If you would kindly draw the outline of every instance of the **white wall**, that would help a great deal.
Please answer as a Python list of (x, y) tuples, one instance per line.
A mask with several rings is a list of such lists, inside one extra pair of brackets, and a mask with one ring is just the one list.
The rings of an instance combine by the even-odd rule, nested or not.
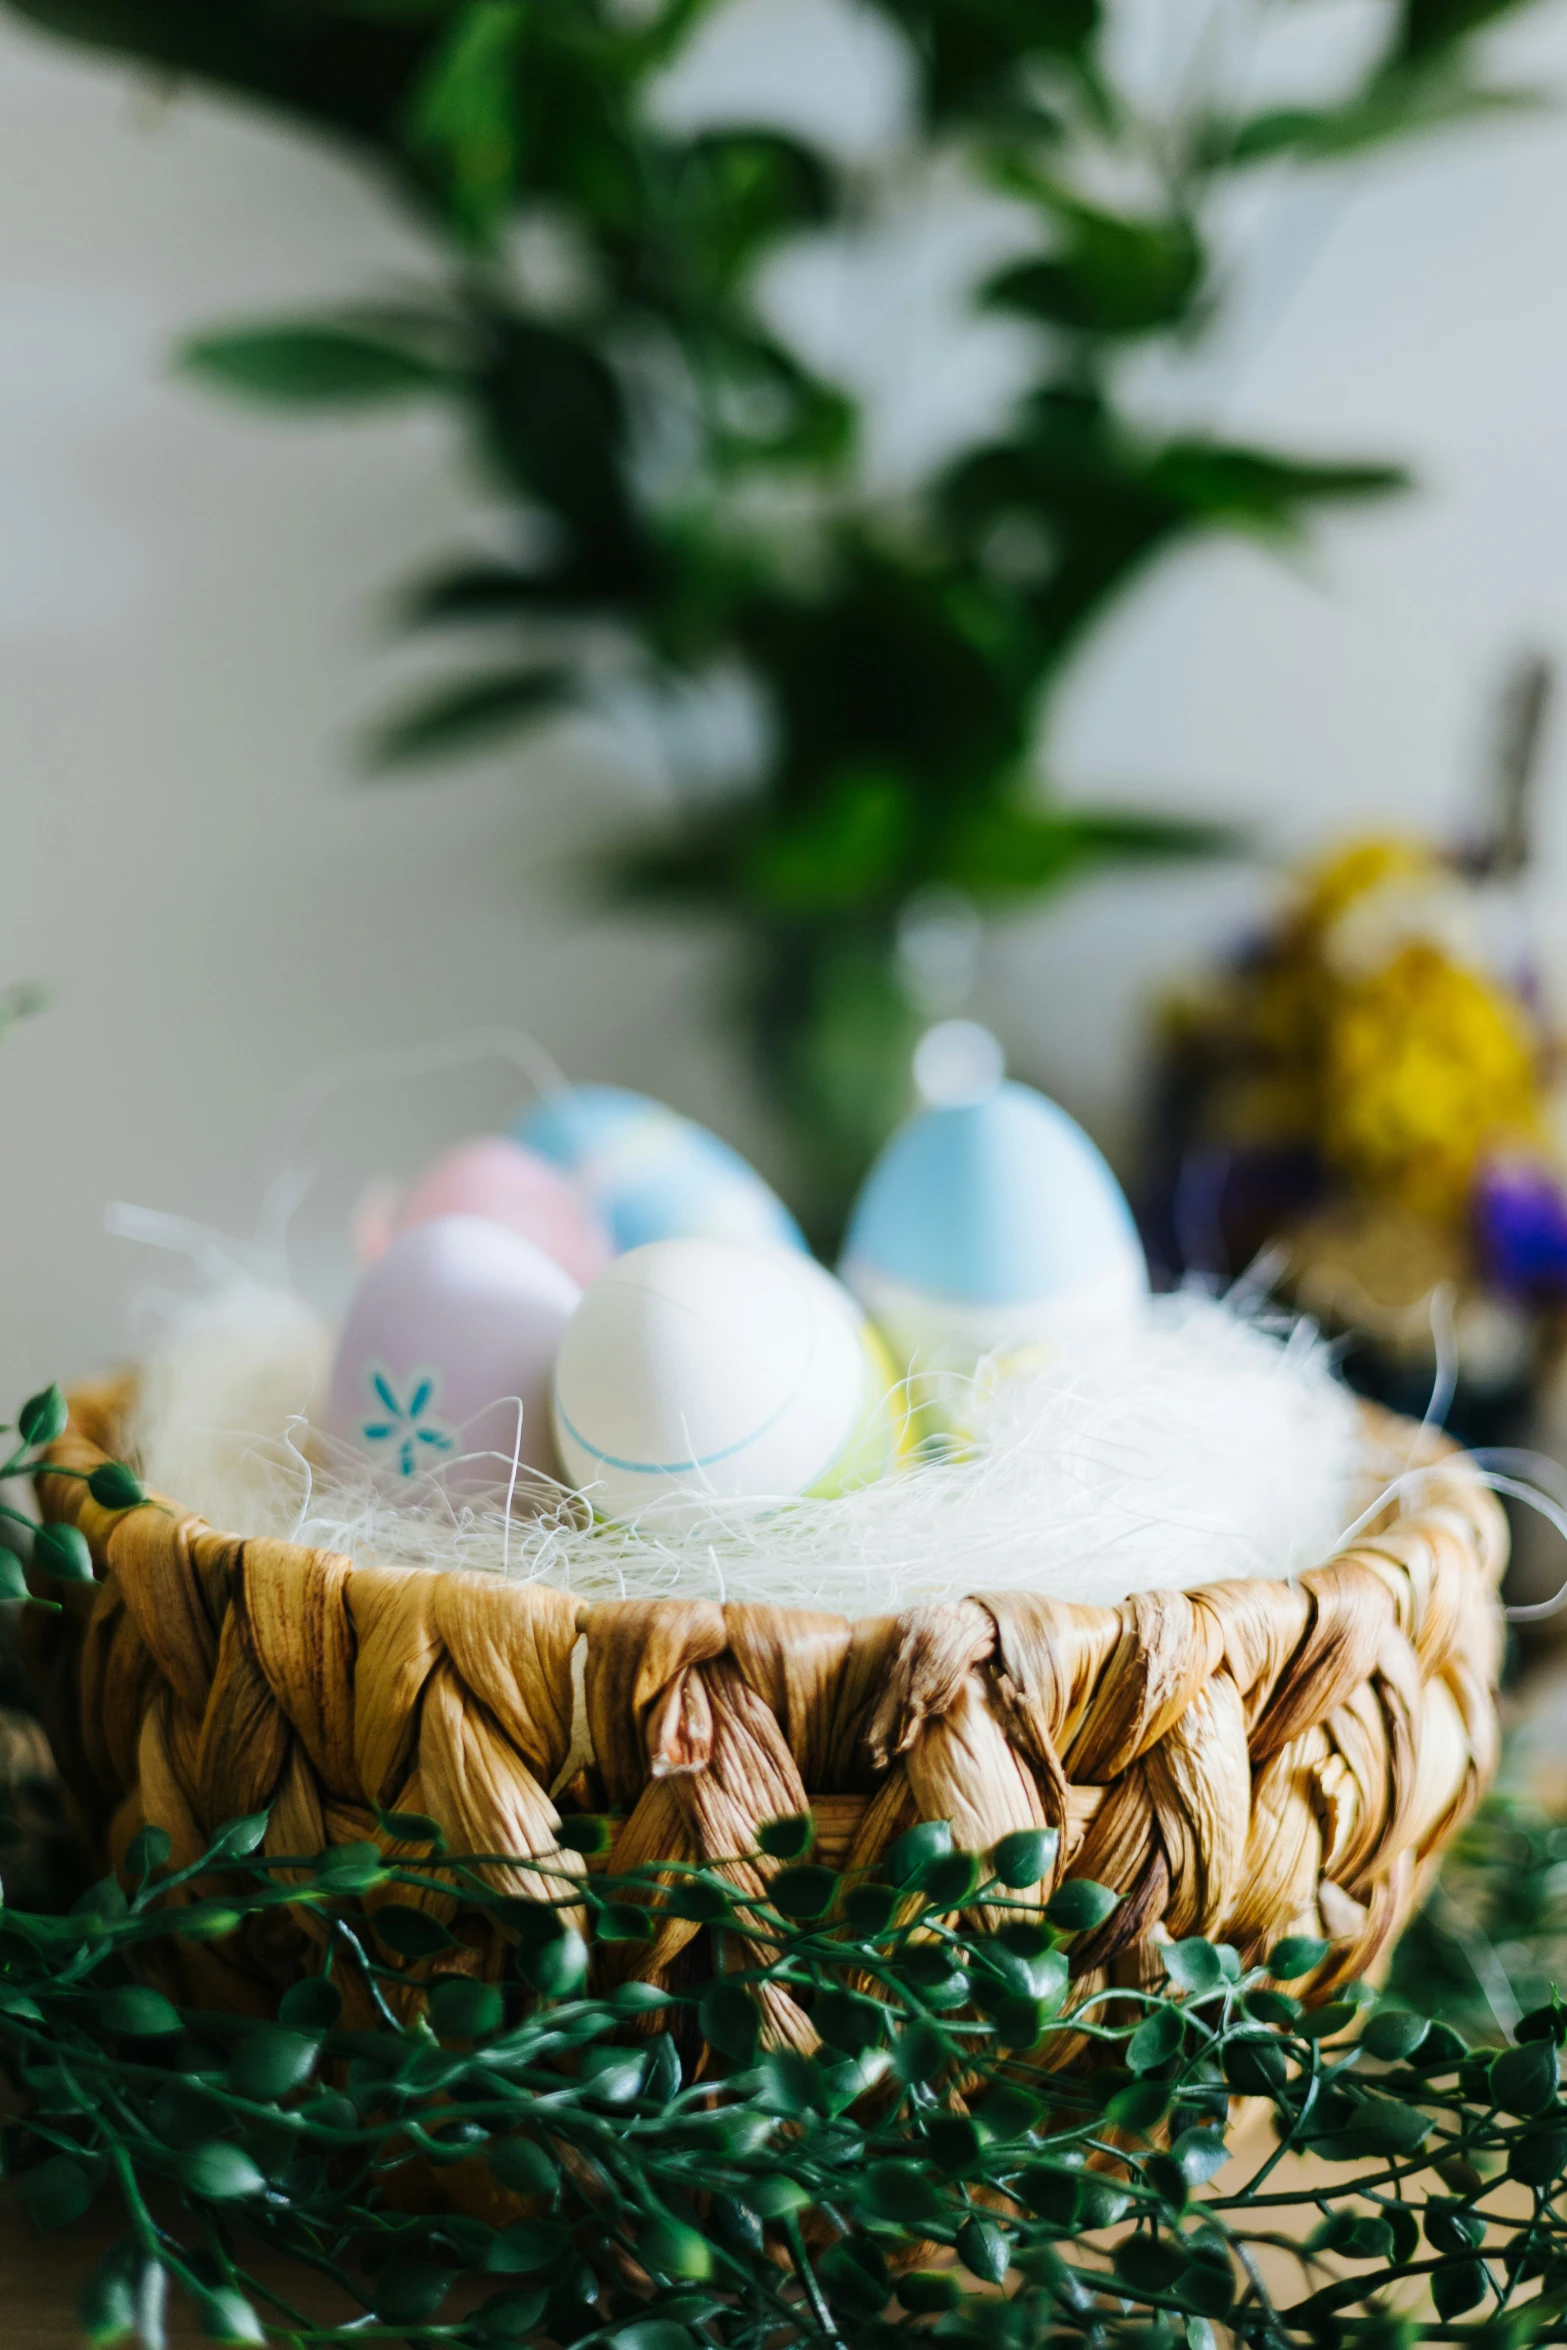
[[(398, 787), (351, 781), (346, 748), (404, 671), (378, 636), (377, 595), (473, 531), (472, 485), (433, 421), (282, 424), (226, 410), (166, 377), (164, 352), (189, 324), (371, 291), (427, 269), (427, 255), (356, 174), (271, 126), (200, 100), (164, 107), (122, 74), (0, 24), (0, 748), (6, 865), (0, 976), (47, 980), (55, 1006), (0, 1045), (7, 1193), (0, 1243), (0, 1403), (23, 1380), (114, 1354), (147, 1259), (101, 1229), (105, 1201), (131, 1198), (239, 1232), (253, 1224), (292, 1090), (341, 1055), (503, 1021), (530, 1027), (572, 1069), (644, 1082), (751, 1141), (756, 1115), (719, 1044), (720, 945), (602, 918), (578, 899), (570, 861), (638, 799), (591, 743)], [(1462, 808), (1481, 749), (1484, 698), (1520, 638), (1567, 650), (1567, 280), (1557, 223), (1567, 217), (1567, 125), (1548, 120), (1442, 141), (1269, 210), (1236, 334), (1197, 383), (1147, 384), (1145, 397), (1316, 446), (1412, 456), (1428, 487), (1404, 508), (1333, 525), (1305, 563), (1218, 547), (1150, 579), (1098, 639), (1059, 713), (1054, 765), (1069, 787), (1236, 815), (1290, 846), (1383, 814), (1448, 825)], [(984, 991), (1019, 1060), (1123, 1138), (1146, 994), (1259, 898), (1261, 881), (1235, 871), (1099, 885), (997, 945)], [(500, 1071), (344, 1100), (320, 1131), (334, 1174), (315, 1213), (324, 1230), (356, 1173), (458, 1123), (502, 1114), (511, 1088)], [(1558, 7), (1510, 48), (1567, 76), (1567, 15)], [(1567, 818), (1550, 824), (1551, 868), (1567, 881)]]

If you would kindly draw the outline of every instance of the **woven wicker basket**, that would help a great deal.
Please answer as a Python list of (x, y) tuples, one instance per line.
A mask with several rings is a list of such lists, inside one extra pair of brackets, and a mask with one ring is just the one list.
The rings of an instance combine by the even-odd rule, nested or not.
[[(1023, 1825), (1059, 1825), (1061, 1874), (1100, 1880), (1126, 1897), (1105, 1924), (1074, 1947), (1074, 1971), (1125, 1982), (1152, 1973), (1159, 1939), (1201, 1934), (1234, 1942), (1249, 1963), (1286, 1932), (1322, 1933), (1335, 1948), (1314, 1989), (1373, 1967), (1409, 1914), (1423, 1870), (1471, 1807), (1494, 1765), (1505, 1520), (1462, 1453), (1404, 1423), (1367, 1414), (1389, 1471), (1429, 1464), (1352, 1547), (1295, 1583), (1232, 1581), (1092, 1608), (1007, 1592), (856, 1622), (808, 1611), (657, 1600), (583, 1604), (552, 1588), (479, 1574), (381, 1569), (280, 1541), (225, 1536), (164, 1503), (106, 1514), (76, 1479), (40, 1477), (42, 1509), (83, 1528), (103, 1579), (66, 1590), (63, 1616), (32, 1612), (28, 1635), (56, 1756), (91, 1829), (115, 1858), (145, 1819), (166, 1828), (182, 1865), (230, 1818), (272, 1807), (265, 1849), (294, 1856), (378, 1835), (373, 1806), (434, 1816), (455, 1852), (555, 1856), (559, 1802), (617, 1814), (616, 1867), (665, 1858), (727, 1860), (750, 1849), (759, 1822), (814, 1808), (823, 1858), (863, 1867), (918, 1819), (950, 1819), (958, 1845), (981, 1850)], [(248, 2012), (271, 2012), (280, 1987), (316, 1963), (310, 1921), (282, 1907), (219, 1946), (185, 1943), (186, 1995)], [(54, 1459), (88, 1471), (115, 1445), (125, 1390), (80, 1393)], [(693, 1926), (678, 1924), (653, 1944), (609, 1945), (602, 1962), (653, 1978), (678, 1979)], [(498, 1975), (506, 1955), (485, 1915), (444, 1901), (471, 1972)], [(776, 2034), (810, 2045), (808, 2019), (780, 1992), (768, 2022)]]

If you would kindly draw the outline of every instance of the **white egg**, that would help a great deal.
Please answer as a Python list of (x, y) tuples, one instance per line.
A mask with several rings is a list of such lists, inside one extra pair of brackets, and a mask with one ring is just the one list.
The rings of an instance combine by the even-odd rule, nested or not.
[(1109, 1166), (1085, 1132), (1058, 1106), (1023, 1084), (991, 1082), (963, 1098), (935, 1102), (911, 1118), (887, 1144), (862, 1188), (851, 1219), (839, 1272), (884, 1335), (901, 1370), (966, 1373), (986, 1354), (1023, 1346), (1069, 1347), (1078, 1338), (1129, 1325), (1148, 1292), (1147, 1266), (1130, 1209)]
[(889, 1367), (857, 1307), (834, 1278), (802, 1253), (727, 1241), (680, 1239), (651, 1243), (623, 1255), (588, 1289), (561, 1342), (555, 1381), (555, 1425), (563, 1469), (604, 1516), (625, 1520), (724, 1498), (762, 1498), (837, 1491), (881, 1473), (895, 1461), (904, 1430)]
[(506, 1487), (517, 1469), (556, 1473), (549, 1392), (560, 1338), (582, 1294), (578, 1284), (538, 1245), (484, 1217), (456, 1213), (434, 1218), (403, 1231), (362, 1277), (342, 1329), (329, 1391), (328, 1434), (369, 1463), (379, 1482), (410, 1490), (433, 1473), (451, 1491)]

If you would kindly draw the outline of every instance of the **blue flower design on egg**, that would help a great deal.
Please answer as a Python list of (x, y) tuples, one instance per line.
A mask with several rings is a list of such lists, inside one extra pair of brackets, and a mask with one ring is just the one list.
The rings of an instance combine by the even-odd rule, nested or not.
[(366, 1370), (367, 1386), (385, 1416), (367, 1420), (360, 1429), (365, 1443), (394, 1449), (400, 1476), (414, 1477), (430, 1452), (451, 1452), (454, 1448), (454, 1434), (432, 1415), (440, 1384), (438, 1373), (423, 1369), (412, 1374), (405, 1399), (400, 1397), (392, 1376), (383, 1366), (371, 1365)]

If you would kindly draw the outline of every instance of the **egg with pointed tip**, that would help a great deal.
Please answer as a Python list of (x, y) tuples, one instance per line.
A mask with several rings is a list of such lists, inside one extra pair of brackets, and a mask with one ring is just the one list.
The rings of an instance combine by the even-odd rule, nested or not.
[(555, 1381), (555, 1425), (563, 1470), (602, 1516), (623, 1521), (677, 1522), (727, 1501), (838, 1493), (872, 1480), (894, 1466), (905, 1441), (905, 1416), (888, 1358), (854, 1302), (832, 1276), (804, 1254), (726, 1241), (679, 1239), (645, 1245), (617, 1259), (585, 1295), (561, 1342)]
[(1084, 1337), (1134, 1322), (1149, 1290), (1146, 1262), (1131, 1211), (1107, 1162), (1080, 1126), (1060, 1107), (1026, 1085), (1010, 1080), (992, 1084), (975, 1097), (929, 1104), (890, 1139), (866, 1180), (851, 1216), (840, 1269), (843, 1280), (887, 1339), (897, 1365), (917, 1373), (967, 1373), (989, 1353), (1026, 1346), (1059, 1350)]
[(455, 1213), (419, 1222), (397, 1236), (362, 1277), (343, 1324), (328, 1392), (326, 1434), (365, 1465), (378, 1485), (415, 1498), (431, 1479), (449, 1494), (504, 1490), (520, 1472), (558, 1473), (549, 1400), (559, 1341), (582, 1295), (581, 1286), (537, 1244), (485, 1217)]
[(514, 1123), (514, 1138), (573, 1178), (608, 1229), (617, 1253), (669, 1238), (706, 1238), (806, 1250), (803, 1235), (781, 1200), (737, 1151), (694, 1121), (639, 1093), (606, 1083), (561, 1087), (543, 1096)]

